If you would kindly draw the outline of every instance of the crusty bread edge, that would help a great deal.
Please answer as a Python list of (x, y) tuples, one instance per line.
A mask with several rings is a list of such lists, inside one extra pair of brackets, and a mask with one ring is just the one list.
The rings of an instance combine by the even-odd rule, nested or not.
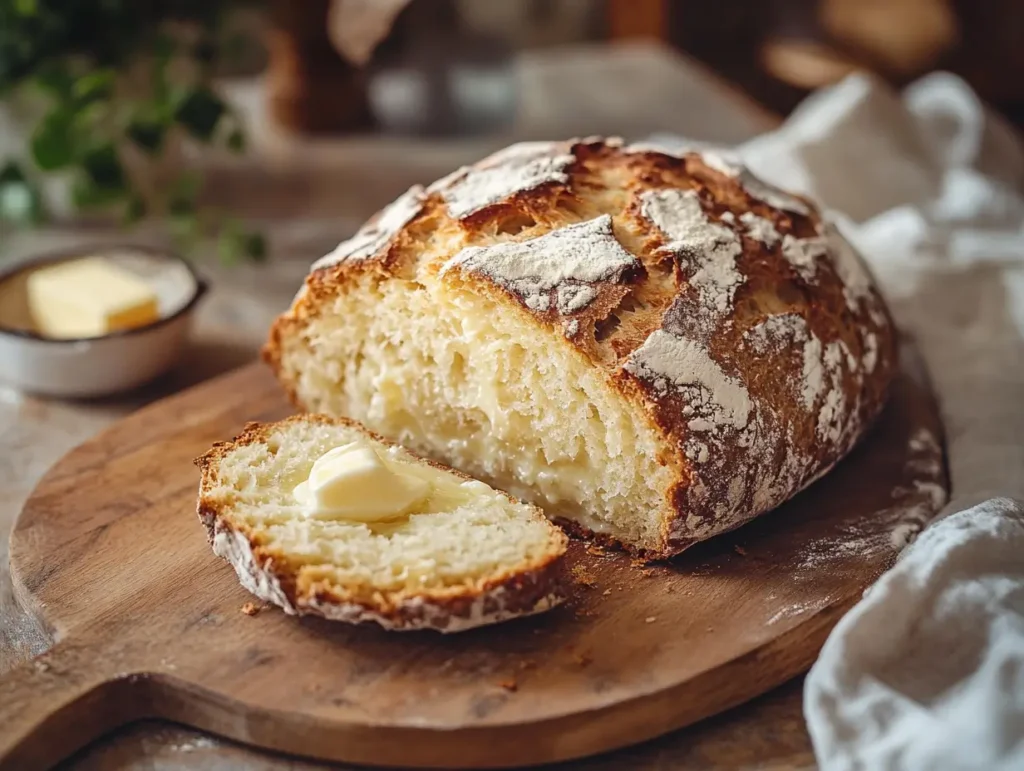
[[(311, 615), (351, 623), (373, 622), (388, 630), (407, 631), (430, 629), (445, 633), (458, 632), (548, 610), (566, 600), (569, 583), (563, 564), (568, 538), (552, 524), (553, 549), (545, 557), (474, 584), (417, 594), (375, 594), (369, 601), (347, 597), (343, 587), (319, 584), (302, 590), (270, 549), (259, 545), (243, 525), (232, 520), (230, 513), (204, 495), (216, 478), (218, 461), (236, 447), (265, 440), (270, 428), (289, 422), (317, 422), (346, 425), (390, 447), (390, 443), (354, 421), (320, 415), (299, 415), (271, 424), (250, 423), (235, 440), (217, 443), (194, 462), (201, 470), (197, 511), (215, 554), (227, 561), (234, 569), (242, 586), (256, 597), (277, 606), (290, 615)], [(468, 481), (472, 477), (406, 451), (415, 458)]]

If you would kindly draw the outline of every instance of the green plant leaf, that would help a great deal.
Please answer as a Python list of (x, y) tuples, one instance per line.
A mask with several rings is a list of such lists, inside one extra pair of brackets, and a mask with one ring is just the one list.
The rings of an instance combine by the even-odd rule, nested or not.
[(197, 88), (187, 92), (175, 111), (175, 120), (182, 125), (195, 137), (203, 141), (209, 141), (212, 136), (217, 125), (226, 111), (226, 106), (222, 100), (207, 88)]
[(97, 185), (87, 176), (75, 178), (71, 190), (72, 201), (77, 209), (92, 209), (109, 207), (124, 200), (128, 193), (126, 189), (110, 188)]
[(144, 218), (147, 214), (148, 208), (144, 199), (136, 193), (132, 193), (129, 197), (123, 213), (123, 220), (125, 224), (133, 224)]
[(77, 79), (72, 85), (72, 95), (81, 103), (88, 103), (108, 98), (114, 91), (116, 76), (113, 70), (106, 68), (102, 68), (89, 73)]
[(40, 65), (39, 70), (32, 76), (32, 82), (42, 90), (60, 100), (65, 100), (69, 98), (75, 81), (65, 64), (58, 61), (52, 61)]
[(177, 44), (173, 38), (168, 34), (161, 32), (154, 37), (151, 47), (151, 53), (157, 60), (166, 61), (173, 57), (177, 49)]
[(218, 256), (222, 262), (229, 265), (238, 263), (247, 259), (257, 263), (266, 260), (267, 250), (265, 238), (261, 233), (245, 229), (243, 225), (237, 221), (229, 220), (222, 224), (217, 241)]
[(171, 236), (178, 250), (184, 253), (190, 252), (200, 240), (202, 234), (199, 219), (192, 214), (179, 216), (169, 217), (169, 223)]
[(194, 200), (181, 196), (174, 196), (168, 203), (168, 212), (172, 217), (193, 216), (196, 212), (196, 206)]
[(162, 106), (167, 115), (171, 117), (172, 111), (166, 103), (171, 92), (168, 76), (168, 70), (176, 49), (176, 45), (172, 38), (164, 33), (159, 33), (153, 41), (151, 53), (153, 58), (152, 75), (152, 96), (154, 103)]
[(13, 9), (15, 14), (25, 17), (35, 16), (38, 12), (38, 4), (37, 0), (14, 0), (13, 5)]
[(72, 125), (74, 121), (74, 111), (66, 106), (58, 106), (42, 119), (33, 132), (30, 144), (32, 156), (35, 163), (41, 170), (47, 171), (65, 168), (75, 160), (75, 150), (73, 140)]
[(228, 135), (226, 141), (227, 147), (232, 151), (238, 153), (244, 152), (246, 147), (246, 137), (242, 129), (235, 127)]
[(236, 264), (241, 261), (245, 253), (243, 239), (243, 233), (239, 223), (232, 221), (223, 223), (217, 238), (217, 251), (220, 261), (224, 264), (229, 265)]
[(268, 251), (266, 240), (263, 234), (255, 231), (250, 231), (245, 234), (244, 239), (244, 250), (247, 257), (252, 261), (261, 263), (266, 260)]
[(0, 169), (0, 185), (12, 182), (26, 182), (26, 177), (20, 166), (14, 160), (8, 160)]
[(146, 152), (152, 155), (157, 155), (161, 151), (168, 126), (155, 118), (141, 116), (132, 119), (127, 127), (126, 132), (131, 141)]
[(126, 190), (126, 180), (124, 170), (113, 141), (91, 147), (83, 156), (81, 162), (82, 168), (92, 185), (98, 189), (123, 194)]
[(184, 172), (173, 182), (168, 198), (168, 212), (172, 217), (194, 215), (198, 196), (203, 181), (197, 172)]

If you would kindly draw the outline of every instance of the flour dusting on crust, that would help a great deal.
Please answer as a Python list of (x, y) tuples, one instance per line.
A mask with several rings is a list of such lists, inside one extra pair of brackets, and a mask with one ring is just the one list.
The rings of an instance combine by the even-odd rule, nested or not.
[(567, 315), (578, 312), (587, 306), (597, 298), (599, 293), (595, 287), (589, 284), (577, 285), (564, 284), (557, 287), (556, 292), (556, 306), (562, 315)]
[[(232, 565), (243, 587), (260, 599), (278, 606), (288, 615), (315, 614), (329, 619), (353, 623), (374, 622), (386, 629), (397, 631), (433, 629), (447, 634), (496, 623), (512, 618), (540, 613), (560, 604), (565, 598), (561, 591), (554, 590), (536, 600), (532, 607), (525, 610), (511, 607), (514, 598), (504, 586), (498, 586), (474, 598), (467, 608), (456, 614), (442, 604), (415, 597), (402, 600), (389, 615), (359, 603), (333, 599), (325, 601), (315, 597), (298, 604), (293, 603), (281, 586), (271, 561), (261, 566), (247, 537), (242, 533), (231, 529), (218, 519), (211, 525), (213, 551)], [(536, 583), (536, 576), (524, 576), (524, 583)]]
[(699, 153), (701, 161), (710, 168), (724, 175), (735, 178), (741, 177), (746, 170), (744, 165), (737, 154), (725, 148), (717, 148), (710, 150), (705, 150)]
[(715, 143), (698, 140), (682, 139), (667, 141), (659, 141), (655, 139), (631, 143), (623, 148), (624, 153), (658, 153), (681, 159), (688, 154), (718, 153), (726, 155), (730, 152), (727, 148)]
[(751, 237), (761, 242), (770, 248), (779, 242), (782, 237), (772, 222), (751, 212), (745, 212), (739, 217), (740, 221), (744, 226), (745, 232)]
[(843, 293), (848, 307), (852, 310), (857, 310), (858, 302), (871, 297), (872, 280), (862, 259), (834, 222), (827, 222), (826, 227), (826, 235), (836, 272), (843, 283)]
[(242, 586), (258, 598), (276, 605), (290, 615), (296, 615), (298, 611), (282, 588), (278, 579), (273, 573), (269, 565), (261, 565), (253, 551), (249, 541), (244, 534), (226, 527), (218, 520), (213, 524), (207, 526), (211, 528), (211, 542), (214, 553), (229, 562), (234, 568)]
[[(841, 388), (842, 365), (845, 361), (851, 369), (849, 351), (842, 342), (834, 342), (826, 346), (817, 335), (810, 330), (805, 319), (798, 314), (786, 313), (769, 317), (744, 333), (744, 341), (755, 352), (761, 355), (776, 355), (795, 348), (801, 351), (802, 369), (800, 381), (796, 390), (803, 407), (808, 411), (813, 411), (827, 388)], [(833, 407), (826, 414), (827, 419), (834, 420)]]
[(782, 252), (784, 256), (804, 280), (811, 281), (817, 276), (817, 259), (824, 256), (828, 253), (828, 243), (826, 239), (818, 236), (800, 239), (787, 234), (782, 241)]
[(796, 390), (801, 404), (806, 411), (817, 414), (817, 432), (836, 440), (846, 428), (848, 416), (842, 389), (844, 368), (856, 375), (860, 370), (856, 359), (841, 339), (826, 344), (808, 327), (806, 320), (798, 314), (787, 313), (769, 317), (744, 333), (744, 342), (758, 355), (775, 355), (800, 347), (802, 364), (801, 380)]
[(318, 260), (310, 267), (313, 271), (332, 266), (344, 261), (368, 259), (380, 253), (403, 228), (407, 225), (421, 212), (424, 199), (424, 189), (417, 184), (380, 212), (379, 216), (366, 224), (351, 238), (338, 245), (332, 252)]
[(514, 294), (531, 310), (543, 312), (554, 306), (562, 316), (578, 312), (598, 298), (600, 283), (617, 283), (629, 272), (639, 268), (640, 262), (619, 244), (613, 233), (611, 216), (601, 215), (595, 219), (567, 226), (536, 238), (517, 242), (504, 242), (485, 247), (470, 247), (462, 250), (442, 266), (441, 274), (457, 268), (483, 275)]
[(740, 177), (741, 184), (748, 195), (770, 206), (786, 211), (806, 216), (811, 215), (811, 210), (808, 205), (799, 199), (771, 185), (752, 174), (748, 169)]
[(878, 355), (878, 342), (877, 335), (873, 333), (868, 333), (864, 339), (864, 353), (862, 363), (864, 370), (869, 374), (873, 372), (877, 363)]
[(838, 442), (846, 427), (848, 414), (846, 407), (846, 399), (842, 386), (842, 365), (844, 358), (841, 343), (835, 341), (826, 345), (822, 360), (822, 381), (827, 378), (829, 386), (822, 406), (818, 414), (817, 432), (820, 437), (831, 442)]
[(739, 181), (745, 192), (753, 198), (775, 208), (809, 217), (811, 208), (800, 199), (773, 186), (753, 174), (734, 153), (713, 151), (701, 153), (701, 158), (706, 165), (716, 171)]
[(374, 622), (391, 631), (413, 631), (432, 629), (444, 634), (461, 632), (466, 630), (497, 623), (513, 618), (533, 615), (544, 612), (560, 604), (565, 599), (560, 593), (554, 592), (538, 599), (530, 609), (514, 610), (508, 607), (508, 592), (504, 586), (499, 586), (486, 593), (474, 598), (470, 605), (456, 616), (443, 606), (420, 597), (413, 597), (402, 601), (399, 606), (399, 618), (389, 617), (357, 603), (334, 601), (326, 602), (314, 599), (303, 605), (304, 612), (311, 612), (331, 620), (353, 623)]
[(801, 315), (794, 313), (784, 313), (771, 316), (748, 329), (744, 334), (744, 340), (754, 352), (760, 355), (777, 354), (791, 347), (795, 344), (800, 344), (807, 340), (809, 333), (806, 321)]
[(629, 357), (623, 368), (640, 379), (648, 382), (658, 391), (664, 393), (671, 390), (687, 395), (692, 414), (687, 425), (691, 431), (712, 431), (720, 425), (742, 428), (747, 425), (752, 406), (748, 391), (739, 381), (726, 374), (703, 346), (693, 341), (675, 336), (663, 330), (656, 330)]
[(566, 169), (576, 161), (568, 142), (522, 142), (511, 146), (489, 157), (472, 167), (465, 167), (431, 185), (427, 192), (440, 192), (445, 202), (450, 216), (460, 219), (506, 200), (515, 194), (535, 189), (543, 185), (555, 183), (568, 184), (569, 178)]
[(729, 312), (736, 289), (744, 282), (744, 276), (736, 269), (736, 259), (742, 252), (742, 244), (734, 231), (710, 220), (704, 210), (697, 194), (694, 190), (665, 189), (644, 192), (640, 197), (642, 215), (658, 228), (669, 241), (663, 249), (691, 263), (695, 269), (688, 282), (697, 289), (703, 304), (721, 313)]
[(801, 394), (805, 408), (811, 410), (826, 387), (826, 381), (823, 358), (823, 347), (820, 339), (815, 335), (810, 335), (804, 344), (803, 353), (803, 381)]

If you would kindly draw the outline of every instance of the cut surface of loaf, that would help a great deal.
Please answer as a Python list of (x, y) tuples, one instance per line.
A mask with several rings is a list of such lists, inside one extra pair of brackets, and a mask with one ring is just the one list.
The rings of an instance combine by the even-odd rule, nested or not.
[[(568, 539), (537, 508), (382, 440), (352, 421), (309, 414), (270, 424), (250, 424), (236, 440), (217, 444), (196, 461), (202, 472), (197, 509), (216, 553), (232, 564), (245, 589), (293, 614), (313, 614), (350, 622), (374, 621), (386, 628), (402, 630), (431, 628), (448, 633), (543, 611), (557, 605), (564, 597), (563, 557)], [(430, 484), (430, 496), (410, 513), (390, 521), (369, 523), (308, 518), (292, 493), (308, 476), (315, 461), (327, 451), (356, 441), (368, 443), (382, 458)]]
[(263, 352), (297, 407), (355, 417), (377, 432), (544, 507), (548, 515), (652, 557), (669, 556), (779, 505), (829, 469), (856, 443), (882, 408), (896, 362), (893, 328), (885, 305), (854, 248), (811, 202), (770, 187), (726, 153), (672, 153), (606, 139), (517, 144), (426, 188), (412, 188), (315, 265), (289, 310), (276, 321)]

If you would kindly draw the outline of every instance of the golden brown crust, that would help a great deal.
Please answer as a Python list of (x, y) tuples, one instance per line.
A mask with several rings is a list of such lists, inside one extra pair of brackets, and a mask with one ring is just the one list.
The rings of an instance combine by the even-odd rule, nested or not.
[[(197, 513), (216, 552), (233, 564), (246, 589), (294, 614), (309, 614), (353, 622), (372, 621), (394, 630), (430, 629), (456, 631), (545, 610), (561, 602), (566, 596), (567, 579), (563, 562), (568, 538), (553, 527), (551, 548), (542, 556), (473, 582), (444, 588), (412, 591), (382, 591), (372, 586), (343, 586), (327, 581), (305, 581), (288, 555), (261, 541), (244, 523), (231, 516), (230, 509), (206, 495), (217, 481), (219, 465), (227, 455), (241, 446), (266, 442), (272, 431), (290, 423), (301, 422), (340, 425), (352, 428), (389, 447), (394, 445), (353, 420), (322, 415), (296, 415), (271, 424), (250, 423), (231, 441), (218, 442), (194, 461), (201, 473)], [(469, 481), (472, 477), (405, 450), (412, 456), (432, 467)], [(219, 535), (229, 547), (217, 550), (215, 542)], [(516, 499), (503, 492), (497, 491), (514, 503)]]
[[(662, 546), (655, 556), (668, 556), (779, 505), (836, 464), (864, 434), (883, 407), (896, 362), (895, 330), (883, 300), (850, 246), (812, 203), (766, 186), (733, 161), (711, 154), (672, 155), (594, 139), (551, 144), (550, 159), (571, 153), (571, 163), (550, 162), (549, 176), (528, 189), (518, 189), (457, 220), (446, 207), (444, 181), (428, 189), (418, 213), (369, 259), (343, 262), (313, 271), (292, 308), (278, 319), (262, 352), (296, 405), (303, 407), (296, 377), (282, 365), (287, 346), (301, 346), (304, 326), (367, 270), (384, 280), (425, 269), (489, 297), (552, 331), (600, 370), (624, 398), (638, 405), (666, 439), (660, 460), (673, 469), (675, 481), (666, 494), (673, 510), (663, 518)], [(590, 283), (592, 301), (567, 313), (551, 300), (529, 295), (507, 278), (467, 268), (447, 252), (422, 265), (423, 244), (436, 235), (465, 247), (490, 247), (510, 239), (522, 243), (610, 213), (615, 240), (639, 261), (635, 267)], [(695, 378), (673, 370), (672, 356), (697, 368)], [(510, 179), (523, 177), (514, 161), (507, 161)]]

